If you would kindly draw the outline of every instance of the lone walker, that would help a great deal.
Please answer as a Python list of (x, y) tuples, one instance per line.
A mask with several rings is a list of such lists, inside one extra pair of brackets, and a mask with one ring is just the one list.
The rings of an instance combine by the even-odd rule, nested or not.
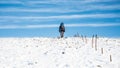
[(62, 22), (59, 27), (59, 30), (61, 38), (63, 38), (64, 37), (65, 27), (63, 22)]

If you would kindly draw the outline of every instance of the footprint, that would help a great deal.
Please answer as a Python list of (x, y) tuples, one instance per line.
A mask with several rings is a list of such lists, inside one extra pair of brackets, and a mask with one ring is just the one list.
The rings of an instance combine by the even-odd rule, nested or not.
[(67, 64), (63, 66), (65, 66), (67, 68), (71, 66)]

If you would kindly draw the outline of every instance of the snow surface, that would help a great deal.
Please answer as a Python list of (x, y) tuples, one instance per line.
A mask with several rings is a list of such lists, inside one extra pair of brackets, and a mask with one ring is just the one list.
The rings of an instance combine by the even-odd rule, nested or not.
[[(0, 68), (120, 68), (120, 39), (104, 38), (98, 38), (97, 43), (97, 50), (95, 50), (95, 44), (92, 49), (92, 43), (91, 38), (81, 39), (82, 38), (72, 37), (70, 38), (64, 38), (60, 39), (56, 38), (0, 38)], [(103, 48), (103, 55), (101, 52), (101, 48)], [(112, 60), (110, 63), (110, 56), (111, 55)]]

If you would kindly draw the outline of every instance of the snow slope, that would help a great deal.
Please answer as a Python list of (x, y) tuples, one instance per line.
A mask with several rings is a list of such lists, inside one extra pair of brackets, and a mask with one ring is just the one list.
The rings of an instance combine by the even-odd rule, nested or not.
[[(0, 68), (120, 68), (120, 39), (102, 38), (98, 38), (97, 41), (97, 50), (95, 50), (95, 46), (93, 43), (93, 49), (92, 47), (92, 43), (91, 38), (81, 39), (83, 38), (76, 38), (73, 37), (69, 38), (64, 38), (60, 39), (54, 38), (0, 38)], [(103, 48), (103, 55), (101, 52), (101, 48)], [(110, 59), (110, 54), (111, 56), (111, 62)]]

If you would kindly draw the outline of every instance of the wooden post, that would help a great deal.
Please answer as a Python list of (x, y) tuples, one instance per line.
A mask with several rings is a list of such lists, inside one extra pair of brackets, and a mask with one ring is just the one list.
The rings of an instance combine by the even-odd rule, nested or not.
[(87, 39), (85, 35), (85, 41), (87, 45)]
[(103, 55), (103, 48), (101, 48), (101, 52)]
[(92, 47), (93, 49), (94, 38), (94, 34), (92, 37)]
[(110, 62), (112, 62), (112, 56), (110, 54)]
[(83, 35), (81, 35), (83, 41), (84, 43)]
[(95, 49), (97, 52), (97, 35), (95, 35)]

